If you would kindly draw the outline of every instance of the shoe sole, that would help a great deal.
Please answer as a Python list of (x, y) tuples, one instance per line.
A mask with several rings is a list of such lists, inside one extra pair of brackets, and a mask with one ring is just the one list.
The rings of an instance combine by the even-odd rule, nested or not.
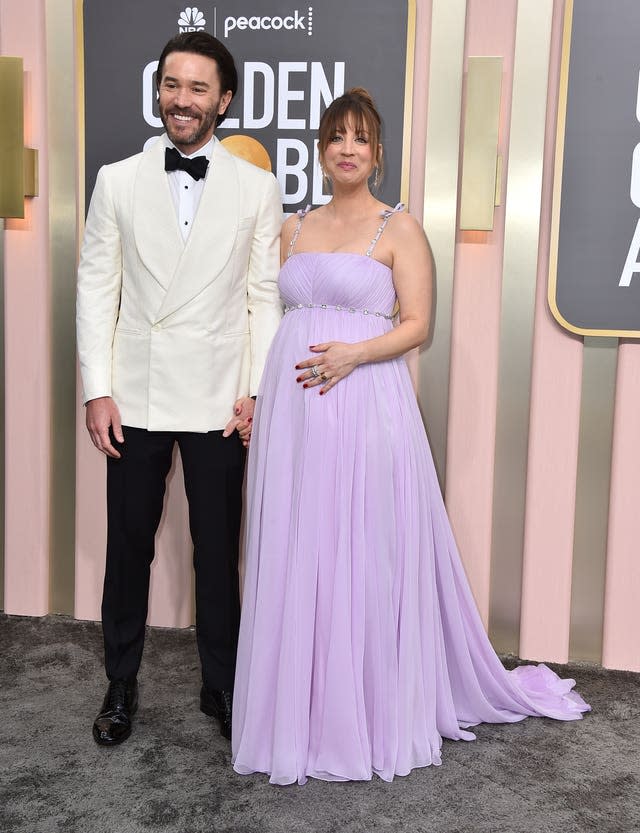
[(127, 733), (116, 739), (115, 738), (107, 740), (101, 737), (94, 731), (92, 732), (94, 741), (100, 746), (108, 747), (115, 746), (119, 745), (125, 741), (130, 737), (132, 729), (130, 728)]

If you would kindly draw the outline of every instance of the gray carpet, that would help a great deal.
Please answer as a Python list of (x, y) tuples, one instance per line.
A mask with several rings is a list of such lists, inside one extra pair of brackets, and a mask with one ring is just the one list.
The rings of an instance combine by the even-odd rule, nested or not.
[(120, 747), (105, 750), (96, 746), (89, 731), (105, 690), (101, 667), (101, 636), (99, 626), (61, 617), (25, 618), (0, 615), (0, 790), (0, 833), (316, 833), (581, 833), (640, 833), (640, 676), (578, 664), (561, 670), (578, 680), (578, 688), (594, 709), (583, 721), (564, 723), (534, 718), (515, 725), (480, 725), (476, 743), (444, 741), (442, 767), (419, 770), (390, 784), (379, 781), (340, 784), (310, 781), (305, 786), (273, 787), (264, 776), (238, 777), (230, 767), (230, 750), (212, 722), (198, 711), (199, 672), (193, 631), (149, 629), (141, 676), (141, 703), (132, 737)]

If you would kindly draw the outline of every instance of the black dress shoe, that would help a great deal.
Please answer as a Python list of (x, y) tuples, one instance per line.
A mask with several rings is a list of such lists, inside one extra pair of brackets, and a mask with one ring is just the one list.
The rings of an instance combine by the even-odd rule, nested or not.
[(118, 744), (127, 739), (131, 733), (132, 727), (132, 718), (138, 707), (138, 688), (137, 679), (129, 680), (116, 680), (110, 682), (101, 710), (93, 724), (93, 738), (99, 745), (110, 746)]
[(222, 736), (231, 741), (232, 717), (232, 700), (233, 694), (231, 691), (219, 690), (212, 690), (206, 689), (203, 685), (200, 695), (200, 708), (202, 712), (209, 716), (215, 717), (220, 722), (220, 732)]

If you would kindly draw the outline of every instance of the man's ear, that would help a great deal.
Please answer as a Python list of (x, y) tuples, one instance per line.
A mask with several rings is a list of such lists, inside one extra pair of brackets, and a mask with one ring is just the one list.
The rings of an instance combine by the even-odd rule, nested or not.
[(222, 96), (220, 102), (218, 110), (218, 114), (221, 115), (225, 113), (231, 101), (232, 97), (232, 92), (228, 89)]

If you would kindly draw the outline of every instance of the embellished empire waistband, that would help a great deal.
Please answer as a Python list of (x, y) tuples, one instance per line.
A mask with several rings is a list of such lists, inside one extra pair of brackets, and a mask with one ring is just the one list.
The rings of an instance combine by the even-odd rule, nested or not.
[(393, 320), (394, 314), (388, 314), (377, 311), (373, 311), (366, 308), (360, 309), (340, 305), (320, 304), (308, 303), (306, 304), (299, 304), (291, 306), (285, 306), (284, 310), (285, 314), (295, 310), (308, 309), (321, 309), (348, 312), (353, 314), (358, 313), (364, 315), (368, 315), (389, 320)]

